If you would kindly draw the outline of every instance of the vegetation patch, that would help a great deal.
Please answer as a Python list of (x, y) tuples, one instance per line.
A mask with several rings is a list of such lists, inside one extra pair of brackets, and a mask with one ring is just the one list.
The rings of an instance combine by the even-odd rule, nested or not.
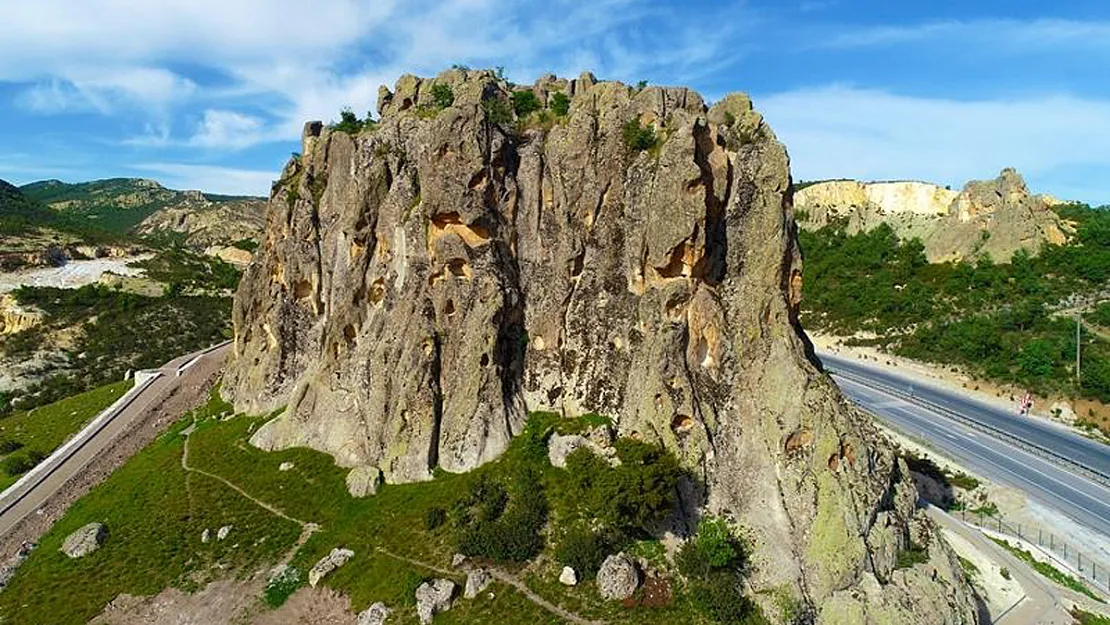
[(46, 405), (0, 419), (0, 462), (5, 474), (0, 479), (0, 490), (7, 488), (20, 476), (51, 453), (98, 414), (126, 392), (132, 385), (132, 381), (119, 381)]
[(1041, 562), (1034, 558), (1030, 552), (1012, 545), (1008, 541), (990, 536), (992, 540), (1023, 561), (1043, 576), (1071, 590), (1084, 594), (1102, 603), (1106, 602), (1094, 593), (1082, 582), (1047, 563)]
[[(1036, 256), (1019, 250), (1008, 263), (997, 264), (985, 254), (970, 262), (927, 263), (920, 240), (901, 241), (886, 223), (866, 232), (848, 234), (846, 222), (839, 219), (816, 231), (800, 231), (800, 242), (807, 261), (802, 317), (805, 327), (843, 335), (870, 332), (883, 338), (855, 343), (874, 345), (909, 358), (959, 366), (972, 375), (1025, 387), (1043, 396), (1057, 392), (1110, 403), (1110, 342), (1087, 330), (1081, 336), (1084, 362), (1082, 383), (1077, 383), (1074, 370), (1076, 344), (1074, 319), (1051, 315), (1069, 295), (1097, 293), (1110, 277), (1110, 211), (1076, 204), (1054, 208), (1061, 217), (1076, 224), (1076, 234), (1067, 245), (1044, 244)], [(1110, 308), (1097, 308), (1087, 316), (1096, 325), (1110, 314)]]
[(649, 125), (643, 125), (638, 118), (634, 118), (625, 123), (622, 129), (622, 137), (627, 148), (630, 150), (638, 152), (650, 149), (656, 145), (658, 138), (653, 128)]
[(923, 564), (928, 562), (928, 551), (926, 547), (913, 543), (911, 543), (898, 552), (895, 564), (895, 569), (900, 569), (909, 568), (917, 564)]

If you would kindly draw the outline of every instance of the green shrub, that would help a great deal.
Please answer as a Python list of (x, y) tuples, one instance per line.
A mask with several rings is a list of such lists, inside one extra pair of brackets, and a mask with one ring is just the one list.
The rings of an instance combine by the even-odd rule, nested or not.
[(625, 123), (622, 130), (622, 136), (625, 143), (630, 150), (637, 151), (642, 151), (647, 150), (655, 146), (658, 139), (652, 127), (642, 125), (637, 117)]
[(561, 564), (572, 567), (581, 579), (590, 579), (595, 575), (606, 557), (615, 550), (610, 540), (598, 532), (581, 525), (576, 525), (570, 529), (560, 538), (555, 551), (556, 558)]
[(0, 462), (0, 466), (8, 476), (15, 477), (26, 473), (36, 466), (46, 458), (46, 454), (38, 450), (33, 449), (25, 452), (7, 456)]
[(436, 506), (427, 509), (424, 518), (425, 528), (430, 531), (434, 531), (443, 525), (447, 519), (447, 512), (441, 507)]
[(303, 585), (304, 581), (296, 567), (286, 566), (268, 580), (264, 592), (264, 602), (272, 608), (280, 607), (293, 593)]
[(752, 624), (766, 622), (758, 608), (752, 601), (743, 595), (742, 578), (733, 571), (715, 571), (702, 579), (696, 580), (690, 584), (689, 590), (692, 601), (697, 608), (717, 623), (728, 624)]
[(340, 116), (340, 120), (331, 125), (334, 130), (345, 132), (352, 135), (357, 135), (362, 129), (362, 123), (352, 109), (348, 108), (341, 109)]
[(569, 114), (570, 100), (568, 96), (563, 92), (555, 92), (551, 98), (551, 109), (557, 116), (564, 117)]
[(524, 562), (543, 550), (544, 543), (540, 531), (547, 520), (547, 503), (540, 477), (532, 467), (524, 465), (515, 469), (507, 478), (507, 485), (484, 476), (476, 481), (469, 491), (453, 506), (453, 514), (458, 531), (458, 549), (463, 555), (484, 557), (499, 561)]
[(628, 439), (619, 439), (614, 445), (621, 462), (621, 466), (613, 467), (587, 449), (581, 448), (568, 455), (566, 472), (561, 474), (556, 488), (555, 499), (562, 520), (569, 522), (580, 519), (592, 519), (602, 527), (632, 537), (645, 536), (653, 525), (672, 512), (676, 499), (676, 489), (681, 470), (673, 454), (661, 447)]
[(449, 85), (438, 83), (432, 86), (431, 92), (433, 101), (436, 107), (441, 108), (446, 108), (452, 105), (455, 97), (453, 91)]
[(1010, 580), (1011, 579), (1011, 575), (1007, 567), (1002, 567), (999, 572), (1002, 577), (1006, 580)]
[(911, 542), (907, 547), (899, 551), (894, 568), (900, 569), (909, 568), (917, 564), (925, 564), (928, 560), (928, 550), (924, 547)]
[(24, 443), (10, 439), (0, 440), (0, 454), (9, 454), (22, 448)]
[(531, 113), (542, 108), (541, 104), (532, 90), (524, 90), (522, 91), (516, 91), (512, 93), (513, 107), (514, 111), (518, 117), (525, 117)]
[(232, 247), (253, 253), (259, 246), (258, 242), (252, 239), (241, 239), (232, 243)]
[(745, 545), (733, 535), (726, 520), (718, 517), (706, 516), (699, 523), (696, 534), (684, 543), (676, 556), (676, 564), (680, 572), (688, 579), (706, 579), (712, 572), (722, 570), (743, 571), (746, 565), (748, 555)]
[(498, 125), (510, 123), (512, 120), (512, 112), (509, 106), (504, 100), (497, 96), (493, 96), (483, 100), (482, 103), (485, 118), (489, 123)]

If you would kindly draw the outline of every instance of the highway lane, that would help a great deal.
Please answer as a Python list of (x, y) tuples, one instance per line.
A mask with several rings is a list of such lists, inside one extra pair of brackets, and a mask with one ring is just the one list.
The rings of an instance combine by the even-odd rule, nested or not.
[(0, 535), (4, 535), (28, 515), (39, 509), (75, 475), (86, 467), (95, 457), (109, 449), (118, 436), (138, 422), (152, 404), (172, 392), (181, 384), (195, 384), (199, 381), (188, 375), (191, 366), (198, 358), (223, 360), (229, 348), (229, 343), (219, 345), (174, 359), (157, 369), (162, 374), (147, 384), (126, 403), (108, 408), (115, 412), (95, 427), (101, 415), (42, 463), (25, 482), (14, 485), (0, 496)]
[(1034, 418), (1022, 417), (1015, 410), (1005, 410), (988, 403), (976, 400), (931, 384), (926, 384), (906, 378), (893, 371), (820, 351), (818, 355), (827, 368), (833, 372), (840, 371), (866, 378), (870, 384), (878, 384), (906, 394), (912, 388), (914, 397), (933, 403), (984, 425), (998, 429), (1031, 444), (1051, 450), (1086, 468), (1091, 469), (1105, 476), (1110, 476), (1110, 446), (1086, 438), (1062, 426)]

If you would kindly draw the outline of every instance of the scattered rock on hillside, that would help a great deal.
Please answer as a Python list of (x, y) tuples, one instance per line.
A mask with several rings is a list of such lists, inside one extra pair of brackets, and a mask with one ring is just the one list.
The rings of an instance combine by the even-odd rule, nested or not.
[(383, 625), (392, 611), (382, 602), (376, 602), (358, 615), (357, 625)]
[(0, 592), (6, 587), (14, 575), (19, 566), (28, 558), (31, 552), (38, 544), (31, 542), (24, 542), (15, 553), (0, 566)]
[(492, 582), (492, 577), (488, 570), (481, 568), (475, 568), (468, 572), (465, 584), (464, 597), (470, 599), (475, 597), (489, 586)]
[(221, 541), (227, 538), (230, 532), (233, 527), (232, 525), (226, 525), (219, 528), (217, 532), (217, 539)]
[(558, 578), (561, 583), (568, 586), (575, 586), (578, 582), (577, 574), (573, 568), (569, 566), (564, 566)]
[(279, 471), (284, 472), (292, 470), (296, 465), (292, 462), (287, 461), (281, 463), (278, 468)]
[(422, 624), (426, 625), (432, 622), (434, 615), (449, 610), (452, 604), (452, 599), (456, 586), (453, 581), (445, 579), (436, 579), (418, 586), (415, 594), (417, 614)]
[(451, 564), (453, 568), (459, 568), (467, 562), (467, 557), (463, 554), (459, 553), (455, 553), (452, 558)]
[(206, 528), (201, 532), (201, 543), (208, 543), (211, 539), (211, 533), (210, 529)]
[(603, 598), (611, 600), (622, 600), (632, 596), (640, 585), (641, 578), (639, 570), (635, 562), (624, 553), (608, 556), (604, 561), (597, 575), (597, 583), (599, 592)]
[(349, 472), (346, 479), (347, 490), (353, 497), (360, 498), (376, 494), (378, 488), (382, 481), (382, 474), (381, 470), (373, 466), (364, 465), (353, 468)]
[(71, 558), (79, 558), (90, 554), (98, 550), (108, 537), (107, 527), (103, 524), (94, 522), (81, 527), (66, 538), (62, 546), (61, 551)]
[(590, 438), (576, 434), (564, 435), (553, 433), (550, 438), (548, 444), (548, 455), (550, 463), (554, 466), (560, 468), (566, 468), (566, 460), (569, 455), (580, 448), (586, 448), (596, 455), (606, 459), (611, 465), (616, 466), (620, 464), (620, 460), (615, 456), (615, 450), (611, 447), (604, 447)]
[(308, 577), (310, 587), (316, 587), (321, 579), (336, 569), (344, 565), (354, 554), (353, 550), (337, 547), (315, 564), (309, 572)]

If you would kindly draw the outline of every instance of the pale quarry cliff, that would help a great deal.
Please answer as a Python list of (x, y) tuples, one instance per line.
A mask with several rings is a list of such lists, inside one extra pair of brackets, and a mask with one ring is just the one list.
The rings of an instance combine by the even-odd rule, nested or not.
[[(584, 74), (573, 81), (547, 76), (531, 86), (510, 85), (489, 72), (455, 69), (431, 79), (406, 76), (380, 94), (380, 123), (353, 136), (312, 122), (304, 128), (302, 155), (290, 161), (272, 190), (264, 239), (236, 294), (234, 352), (223, 387), (238, 409), (259, 412), (288, 407), (254, 434), (252, 443), (267, 450), (306, 445), (332, 454), (342, 466), (379, 468), (388, 483), (431, 479), (433, 470), (466, 471), (499, 456), (533, 410), (609, 415), (622, 435), (660, 443), (673, 450), (703, 485), (686, 492), (687, 503), (727, 515), (749, 532), (755, 546), (752, 585), (757, 601), (770, 602), (771, 591), (789, 593), (820, 623), (976, 623), (971, 590), (952, 552), (915, 508), (916, 494), (907, 469), (867, 418), (852, 408), (807, 356), (807, 341), (796, 321), (802, 278), (786, 151), (744, 94), (733, 94), (710, 107), (690, 89), (651, 87), (639, 90)], [(510, 93), (529, 88), (548, 107), (560, 92), (571, 98), (567, 116), (544, 110), (521, 119), (511, 111)], [(648, 150), (631, 149), (623, 134), (630, 119), (654, 129), (657, 140)], [(928, 547), (928, 563), (897, 570), (897, 553), (913, 544)], [(454, 101), (441, 108), (432, 94), (435, 85), (450, 86)]]
[(1008, 261), (1019, 248), (1036, 254), (1042, 244), (1060, 244), (1065, 243), (1067, 227), (1051, 209), (1062, 202), (1051, 197), (1031, 194), (1021, 176), (1014, 169), (1004, 169), (996, 180), (970, 182), (958, 192), (930, 183), (909, 181), (868, 183), (850, 180), (835, 180), (808, 185), (795, 193), (795, 206), (804, 217), (799, 224), (804, 228), (819, 228), (841, 219), (850, 233), (869, 230), (885, 222), (903, 239), (918, 238), (923, 242), (929, 262), (968, 260), (985, 253), (997, 261)]

